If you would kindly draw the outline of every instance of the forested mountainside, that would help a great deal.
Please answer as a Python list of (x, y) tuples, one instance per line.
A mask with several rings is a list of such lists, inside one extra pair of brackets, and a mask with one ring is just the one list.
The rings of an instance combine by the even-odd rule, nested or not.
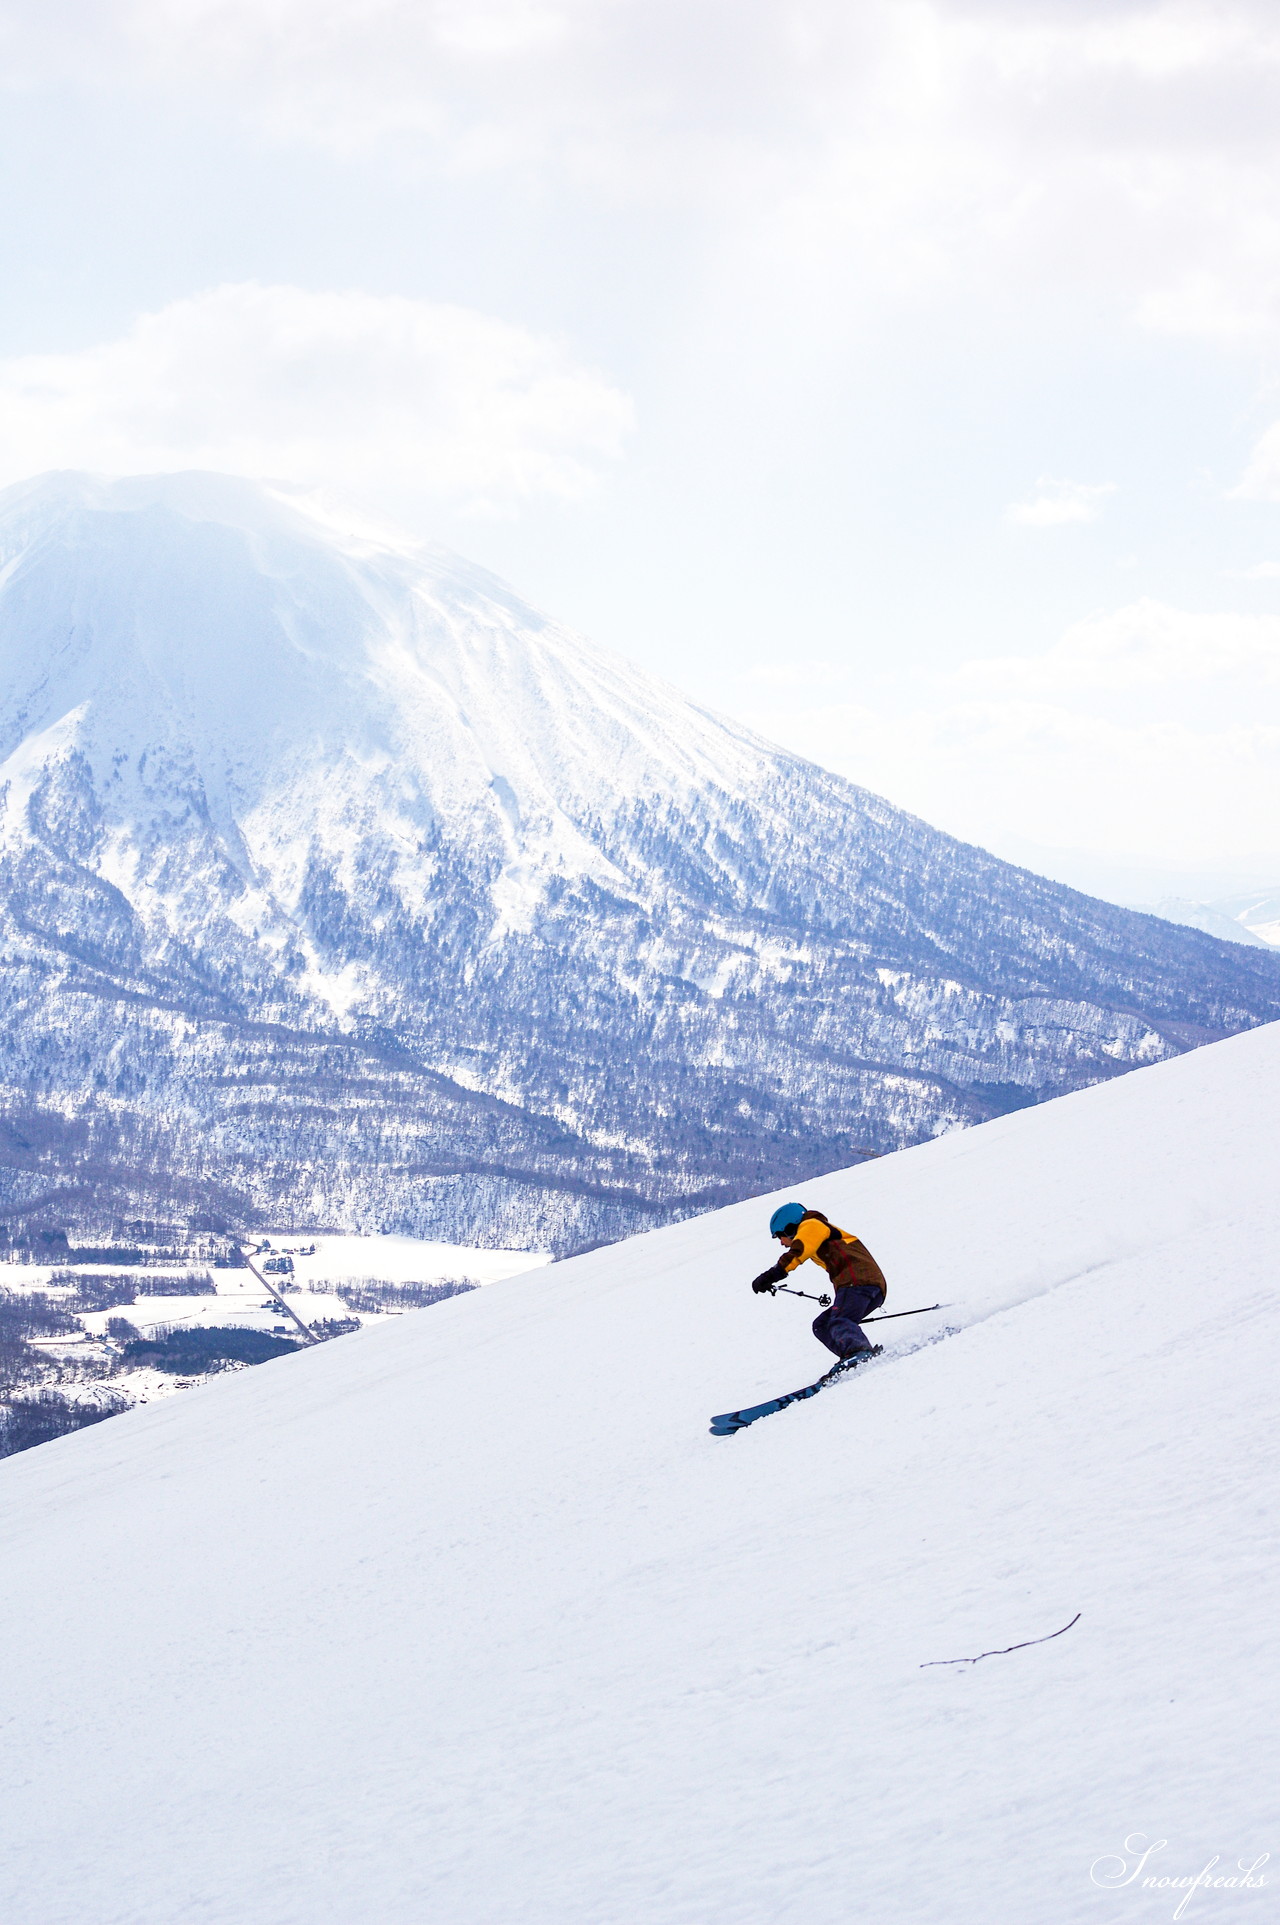
[(573, 1249), (992, 1116), (1280, 1016), (1280, 958), (1083, 897), (945, 836), (861, 789), (758, 738), (548, 621), (492, 577), (447, 555), (352, 531), (287, 492), (212, 474), (103, 480), (55, 474), (0, 494), (0, 1076), (3, 1082), (0, 1203), (8, 1223), (139, 1217), (400, 1230), (468, 1242)]

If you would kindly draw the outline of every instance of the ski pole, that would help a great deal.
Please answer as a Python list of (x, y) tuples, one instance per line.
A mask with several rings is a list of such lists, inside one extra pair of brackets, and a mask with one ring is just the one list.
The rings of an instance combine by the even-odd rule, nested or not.
[[(885, 1313), (860, 1319), (863, 1324), (871, 1322), (888, 1320), (918, 1314), (924, 1314), (947, 1306), (936, 1304), (931, 1306), (925, 1306), (902, 1312)], [(774, 1294), (781, 1293), (790, 1294), (817, 1302), (823, 1306), (829, 1306), (832, 1300), (829, 1295), (816, 1296), (797, 1290), (785, 1285), (776, 1285), (772, 1287)]]
[(894, 1318), (918, 1314), (924, 1314), (929, 1311), (947, 1307), (940, 1304), (930, 1305), (903, 1312), (891, 1313), (860, 1319), (863, 1323), (887, 1320)]

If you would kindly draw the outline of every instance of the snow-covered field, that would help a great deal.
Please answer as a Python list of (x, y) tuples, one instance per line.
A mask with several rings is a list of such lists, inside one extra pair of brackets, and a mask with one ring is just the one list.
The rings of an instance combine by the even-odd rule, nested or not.
[[(540, 1252), (480, 1249), (403, 1236), (318, 1234), (299, 1237), (295, 1233), (276, 1232), (268, 1240), (272, 1253), (289, 1253), (294, 1267), (291, 1275), (271, 1275), (271, 1283), (304, 1322), (357, 1315), (362, 1322), (379, 1312), (352, 1312), (342, 1295), (343, 1284), (465, 1282), (477, 1287), (525, 1273), (550, 1261)], [(103, 1333), (111, 1316), (123, 1315), (144, 1334), (156, 1327), (176, 1327), (188, 1324), (293, 1331), (294, 1326), (281, 1324), (280, 1310), (250, 1271), (214, 1269), (208, 1273), (215, 1287), (215, 1295), (146, 1297), (108, 1312), (86, 1314), (81, 1321), (92, 1334)], [(13, 1268), (28, 1289), (40, 1287), (26, 1279), (36, 1275), (35, 1267), (21, 1266)], [(261, 1269), (267, 1259), (259, 1254), (254, 1260)]]
[[(1280, 1026), (1273, 1026), (803, 1188), (801, 1194), (862, 1235), (890, 1275), (890, 1310), (945, 1299), (944, 1312), (883, 1326), (887, 1354), (849, 1381), (725, 1441), (706, 1434), (709, 1415), (808, 1380), (823, 1363), (800, 1303), (751, 1297), (747, 1280), (770, 1260), (766, 1199), (649, 1234), (237, 1375), (0, 1463), (6, 1920), (21, 1925), (788, 1925), (1252, 1921), (1274, 1916), (1274, 1742), (1280, 1719), (1274, 1531)], [(1187, 1891), (1143, 1880), (1235, 1877), (1255, 1883)]]
[[(134, 1338), (153, 1339), (187, 1331), (253, 1331), (297, 1341), (298, 1327), (281, 1307), (280, 1297), (302, 1323), (322, 1336), (401, 1313), (424, 1299), (408, 1285), (477, 1287), (542, 1267), (550, 1260), (543, 1252), (482, 1249), (403, 1236), (276, 1233), (264, 1242), (257, 1266), (273, 1265), (268, 1289), (248, 1267), (221, 1267), (195, 1256), (168, 1263), (148, 1258), (147, 1264), (95, 1262), (87, 1271), (64, 1265), (0, 1262), (0, 1306), (41, 1294), (75, 1322), (57, 1335), (28, 1335), (29, 1352), (48, 1361), (52, 1378), (28, 1381), (20, 1368), (15, 1377), (0, 1356), (0, 1422), (7, 1408), (47, 1396), (52, 1386), (65, 1405), (97, 1409), (151, 1402), (187, 1389), (228, 1367), (224, 1358), (202, 1362), (187, 1355), (161, 1367), (133, 1356), (120, 1322)], [(84, 1308), (76, 1274), (94, 1283), (127, 1285), (145, 1292), (131, 1299), (114, 1296), (103, 1308)], [(198, 1289), (181, 1295), (174, 1286), (195, 1279)], [(283, 1255), (292, 1267), (282, 1274), (277, 1266)]]
[[(298, 1285), (331, 1284), (343, 1281), (430, 1282), (463, 1280), (482, 1286), (543, 1265), (550, 1260), (543, 1252), (481, 1248), (398, 1235), (273, 1232), (265, 1240), (270, 1254), (289, 1253)], [(68, 1267), (66, 1259), (57, 1264), (0, 1263), (0, 1288), (40, 1290), (55, 1286)], [(211, 1270), (219, 1298), (246, 1293), (260, 1299), (263, 1287), (235, 1271)], [(179, 1274), (190, 1269), (209, 1270), (208, 1262), (185, 1258), (171, 1264), (149, 1263), (147, 1275)], [(92, 1273), (105, 1278), (134, 1273), (135, 1263), (94, 1263)]]
[(464, 1280), (480, 1286), (496, 1282), (545, 1264), (549, 1257), (538, 1251), (480, 1248), (391, 1234), (353, 1235), (322, 1233), (301, 1237), (292, 1232), (272, 1232), (268, 1239), (274, 1250), (293, 1253), (297, 1282), (307, 1284), (353, 1281), (424, 1282)]

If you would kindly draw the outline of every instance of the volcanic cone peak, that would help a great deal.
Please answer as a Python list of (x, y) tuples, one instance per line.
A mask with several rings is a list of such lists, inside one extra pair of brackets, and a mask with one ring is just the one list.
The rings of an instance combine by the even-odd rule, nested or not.
[(0, 494), (0, 782), (5, 910), (6, 1081), (43, 1147), (13, 1152), (3, 1179), (15, 1204), (56, 1180), (75, 1208), (166, 1197), (305, 1220), (564, 1247), (973, 1121), (1280, 1015), (1278, 959), (1084, 898), (952, 840), (848, 782), (774, 747), (546, 619), (482, 569), (343, 521), (297, 492), (217, 474), (118, 479), (49, 475)]

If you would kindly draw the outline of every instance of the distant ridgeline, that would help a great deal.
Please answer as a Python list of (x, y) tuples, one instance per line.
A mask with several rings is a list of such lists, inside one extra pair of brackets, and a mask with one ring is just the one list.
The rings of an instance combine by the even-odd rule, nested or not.
[(11, 1228), (54, 1224), (88, 1247), (111, 1219), (157, 1216), (190, 1225), (300, 1223), (567, 1251), (988, 1118), (1280, 1016), (1280, 956), (1103, 904), (1000, 862), (723, 720), (551, 624), (490, 577), (449, 557), (340, 534), (277, 492), (222, 477), (191, 475), (109, 482), (57, 475), (0, 495), (0, 1211)]

